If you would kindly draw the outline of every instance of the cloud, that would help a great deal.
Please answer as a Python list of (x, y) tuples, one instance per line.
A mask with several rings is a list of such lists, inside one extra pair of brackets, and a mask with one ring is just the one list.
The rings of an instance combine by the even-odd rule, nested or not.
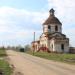
[[(0, 44), (4, 45), (2, 44), (7, 45), (5, 44), (9, 45), (14, 44), (12, 45), (19, 44), (20, 41), (20, 45), (21, 44), (24, 45), (24, 42), (27, 41), (26, 43), (31, 42), (33, 39), (33, 32), (35, 31), (37, 36), (36, 37), (36, 38), (39, 37), (40, 31), (41, 33), (42, 23), (44, 19), (47, 14), (43, 12), (33, 12), (28, 11), (24, 9), (19, 9), (8, 7), (0, 7)], [(14, 41), (19, 41), (19, 42), (13, 44), (13, 42), (16, 42)], [(43, 13), (45, 14), (43, 15), (42, 13)], [(22, 39), (22, 43), (21, 41)]]
[(64, 32), (67, 36), (69, 38), (70, 44), (70, 45), (75, 47), (75, 28), (70, 28), (72, 29), (67, 28), (69, 29), (63, 31), (66, 31)]

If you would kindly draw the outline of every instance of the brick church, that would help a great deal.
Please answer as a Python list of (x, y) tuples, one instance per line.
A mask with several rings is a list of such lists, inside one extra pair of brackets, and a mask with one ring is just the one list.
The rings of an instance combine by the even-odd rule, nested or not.
[(69, 38), (67, 38), (65, 34), (62, 33), (62, 24), (57, 17), (55, 17), (54, 11), (55, 13), (54, 9), (51, 9), (49, 12), (49, 16), (45, 22), (43, 24), (43, 33), (40, 35), (39, 40), (35, 41), (34, 40), (31, 44), (32, 46), (32, 50), (35, 50), (35, 52), (41, 51), (50, 52), (57, 52), (62, 53), (60, 52), (67, 53), (69, 52)]

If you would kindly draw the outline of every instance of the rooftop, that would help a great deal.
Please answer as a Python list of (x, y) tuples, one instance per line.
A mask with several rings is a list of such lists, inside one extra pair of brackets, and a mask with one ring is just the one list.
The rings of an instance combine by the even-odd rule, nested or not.
[(60, 24), (61, 26), (61, 23), (57, 17), (55, 17), (54, 12), (55, 12), (54, 9), (51, 9), (49, 12), (50, 14), (48, 18), (43, 24), (43, 25), (54, 24)]

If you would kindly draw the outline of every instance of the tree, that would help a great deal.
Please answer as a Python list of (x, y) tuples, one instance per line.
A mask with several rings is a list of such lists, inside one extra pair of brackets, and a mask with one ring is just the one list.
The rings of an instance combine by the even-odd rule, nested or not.
[(24, 52), (31, 50), (30, 45), (26, 45), (24, 49), (26, 51)]

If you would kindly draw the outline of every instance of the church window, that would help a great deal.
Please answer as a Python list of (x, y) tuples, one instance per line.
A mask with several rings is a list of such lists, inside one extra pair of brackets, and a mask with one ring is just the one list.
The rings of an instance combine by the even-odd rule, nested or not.
[(61, 44), (61, 49), (64, 50), (64, 44)]
[(53, 49), (53, 44), (52, 47)]
[(55, 26), (55, 31), (58, 31), (58, 26)]
[(53, 43), (52, 45), (52, 51), (53, 49)]
[(51, 29), (50, 25), (49, 27), (48, 25), (48, 29)]

